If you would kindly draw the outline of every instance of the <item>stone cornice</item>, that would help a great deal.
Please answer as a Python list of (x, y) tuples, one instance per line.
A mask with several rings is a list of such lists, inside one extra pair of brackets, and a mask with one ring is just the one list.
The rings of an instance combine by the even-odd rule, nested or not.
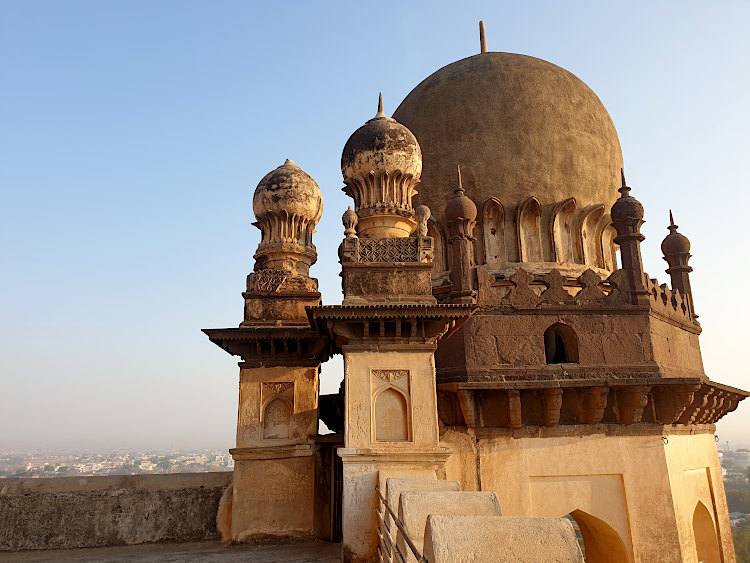
[(332, 355), (327, 337), (307, 326), (293, 327), (271, 327), (257, 326), (248, 327), (202, 330), (212, 342), (231, 354), (242, 357), (245, 367), (262, 366), (315, 366), (327, 360)]
[(608, 424), (629, 425), (643, 423), (666, 425), (679, 425), (713, 424), (735, 408), (750, 393), (698, 377), (679, 378), (635, 377), (615, 379), (576, 379), (549, 381), (513, 381), (438, 383), (439, 412), (444, 424), (451, 426), (467, 426), (473, 428), (510, 428)]

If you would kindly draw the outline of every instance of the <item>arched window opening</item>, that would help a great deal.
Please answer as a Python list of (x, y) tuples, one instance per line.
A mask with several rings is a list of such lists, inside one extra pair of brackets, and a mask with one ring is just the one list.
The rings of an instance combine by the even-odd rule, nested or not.
[(719, 563), (721, 559), (719, 548), (712, 517), (708, 509), (703, 503), (699, 501), (696, 506), (693, 516), (693, 530), (698, 561), (709, 563)]
[(575, 363), (579, 363), (577, 336), (574, 330), (567, 325), (560, 323), (556, 323), (551, 326), (545, 331), (544, 336), (546, 364)]
[(565, 517), (575, 522), (573, 526), (584, 556), (586, 563), (626, 563), (628, 559), (627, 551), (624, 543), (615, 530), (604, 521), (581, 510), (576, 510)]
[(291, 438), (291, 408), (285, 401), (280, 398), (276, 398), (267, 404), (264, 410), (262, 423), (264, 440), (287, 439)]
[(406, 397), (394, 388), (390, 387), (378, 394), (375, 401), (375, 440), (379, 442), (396, 442), (409, 440), (408, 409)]

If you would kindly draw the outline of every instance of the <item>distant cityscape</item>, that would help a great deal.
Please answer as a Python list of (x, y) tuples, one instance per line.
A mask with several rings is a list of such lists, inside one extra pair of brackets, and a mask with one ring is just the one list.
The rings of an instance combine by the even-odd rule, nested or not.
[(190, 450), (169, 452), (159, 451), (121, 451), (86, 453), (69, 451), (51, 452), (0, 452), (0, 478), (31, 478), (77, 476), (149, 474), (221, 471), (233, 470), (234, 461), (226, 450)]

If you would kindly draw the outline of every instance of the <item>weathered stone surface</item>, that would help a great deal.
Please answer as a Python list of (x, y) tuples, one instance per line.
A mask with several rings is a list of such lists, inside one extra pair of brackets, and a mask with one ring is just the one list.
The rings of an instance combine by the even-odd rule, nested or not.
[(584, 559), (578, 546), (573, 528), (569, 521), (559, 518), (533, 518), (490, 516), (460, 516), (430, 515), (427, 520), (424, 543), (426, 558), (432, 563), (456, 563), (510, 561), (517, 563), (583, 563)]
[(133, 544), (162, 541), (195, 541), (217, 538), (216, 516), (220, 498), (232, 477), (232, 472), (214, 473), (56, 478), (42, 479), (8, 479), (0, 481), (0, 550), (54, 549)]
[[(501, 508), (497, 495), (492, 492), (412, 491), (405, 491), (401, 493), (398, 512), (399, 518), (404, 525), (410, 538), (418, 550), (422, 554), (425, 537), (425, 528), (428, 516), (433, 514), (471, 516), (501, 516)], [(399, 531), (397, 542), (402, 554), (409, 551), (404, 539), (403, 534)], [(409, 560), (415, 561), (410, 555)]]

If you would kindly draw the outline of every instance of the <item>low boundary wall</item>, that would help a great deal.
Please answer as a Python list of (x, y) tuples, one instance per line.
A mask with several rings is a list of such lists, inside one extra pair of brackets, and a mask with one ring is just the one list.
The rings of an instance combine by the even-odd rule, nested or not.
[(0, 551), (73, 548), (121, 545), (166, 541), (198, 541), (218, 538), (216, 519), (220, 497), (232, 478), (233, 472), (79, 477), (0, 479)]

